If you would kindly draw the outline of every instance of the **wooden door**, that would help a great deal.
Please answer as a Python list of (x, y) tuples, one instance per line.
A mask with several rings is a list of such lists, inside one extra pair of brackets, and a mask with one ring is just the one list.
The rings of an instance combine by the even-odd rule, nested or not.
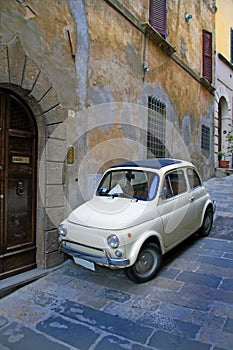
[(218, 109), (218, 152), (222, 151), (222, 117), (221, 104), (219, 100)]
[(0, 220), (0, 279), (34, 268), (36, 265), (36, 243), (35, 228), (36, 192), (36, 155), (37, 135), (33, 117), (30, 111), (19, 98), (8, 91), (4, 90), (0, 90)]

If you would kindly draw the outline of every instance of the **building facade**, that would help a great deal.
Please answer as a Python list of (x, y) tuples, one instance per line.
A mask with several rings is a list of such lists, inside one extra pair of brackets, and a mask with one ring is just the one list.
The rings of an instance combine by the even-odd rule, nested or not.
[(212, 141), (214, 133), (214, 49), (215, 1), (155, 0), (46, 0), (42, 2), (35, 0), (11, 0), (0, 2), (1, 17), (0, 28), (0, 144), (1, 148), (0, 169), (1, 206), (0, 239), (0, 279), (36, 267), (48, 268), (62, 262), (63, 257), (58, 252), (56, 228), (61, 220), (75, 207), (91, 196), (100, 176), (107, 167), (120, 161), (166, 156), (191, 160), (199, 169), (202, 176), (206, 179), (214, 175), (214, 145)]
[[(233, 6), (233, 0), (221, 1), (217, 0), (216, 4), (217, 8), (216, 17), (216, 77), (215, 85), (216, 89), (215, 116), (215, 165), (218, 169), (218, 153), (220, 152), (227, 153), (227, 136), (229, 132), (233, 132), (233, 20), (232, 16)], [(232, 155), (226, 155), (226, 159), (230, 161), (230, 168), (232, 168)]]

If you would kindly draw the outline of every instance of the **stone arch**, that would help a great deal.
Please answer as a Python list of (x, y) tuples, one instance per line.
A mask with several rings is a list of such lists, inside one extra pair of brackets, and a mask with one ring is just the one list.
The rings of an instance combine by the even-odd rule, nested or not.
[(226, 136), (229, 131), (231, 131), (232, 125), (232, 114), (231, 97), (227, 88), (223, 85), (219, 85), (215, 93), (215, 165), (218, 169), (218, 152), (223, 150), (226, 146)]
[(222, 96), (223, 97), (224, 97), (226, 101), (228, 108), (229, 112), (231, 109), (231, 99), (229, 94), (228, 91), (225, 86), (221, 85), (221, 87), (220, 85), (216, 91), (215, 95), (215, 99), (217, 103), (218, 104)]
[[(38, 133), (38, 169), (40, 169), (37, 181), (37, 218), (36, 222), (37, 252), (37, 265), (42, 268), (47, 268), (58, 264), (62, 258), (57, 252), (56, 228), (59, 222), (63, 219), (65, 203), (63, 193), (63, 184), (61, 179), (56, 180), (56, 168), (63, 166), (65, 155), (65, 137), (61, 135), (54, 136), (54, 129), (67, 118), (67, 111), (60, 103), (56, 92), (46, 72), (33, 61), (25, 52), (17, 35), (12, 41), (6, 44), (0, 43), (0, 87), (9, 89), (14, 92), (22, 98), (27, 103), (33, 114), (37, 125)], [(54, 220), (50, 221), (48, 212), (53, 212), (53, 216)], [(49, 171), (53, 172), (53, 181), (49, 175)], [(57, 197), (53, 200), (54, 193), (59, 197), (59, 202)], [(58, 148), (59, 152), (53, 152)]]

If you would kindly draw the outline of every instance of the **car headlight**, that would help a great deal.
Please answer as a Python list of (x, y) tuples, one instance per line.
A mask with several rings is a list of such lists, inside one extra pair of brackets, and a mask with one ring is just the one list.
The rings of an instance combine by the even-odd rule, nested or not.
[(59, 225), (58, 230), (59, 235), (64, 236), (66, 236), (67, 232), (67, 229), (65, 225), (64, 224), (60, 224), (62, 225)]
[(110, 248), (117, 248), (119, 245), (119, 241), (118, 237), (114, 234), (111, 235), (107, 238), (107, 242)]

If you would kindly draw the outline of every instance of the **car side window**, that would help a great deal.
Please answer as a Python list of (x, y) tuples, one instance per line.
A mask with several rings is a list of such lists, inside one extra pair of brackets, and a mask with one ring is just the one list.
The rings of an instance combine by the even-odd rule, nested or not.
[(199, 176), (195, 170), (191, 168), (188, 168), (187, 170), (187, 174), (191, 190), (192, 189), (194, 189), (201, 186), (201, 180)]
[(178, 195), (183, 193), (187, 191), (187, 186), (186, 181), (183, 170), (176, 170), (167, 174), (165, 178), (164, 187), (163, 192), (164, 190), (166, 194), (165, 199), (167, 198), (171, 198)]

